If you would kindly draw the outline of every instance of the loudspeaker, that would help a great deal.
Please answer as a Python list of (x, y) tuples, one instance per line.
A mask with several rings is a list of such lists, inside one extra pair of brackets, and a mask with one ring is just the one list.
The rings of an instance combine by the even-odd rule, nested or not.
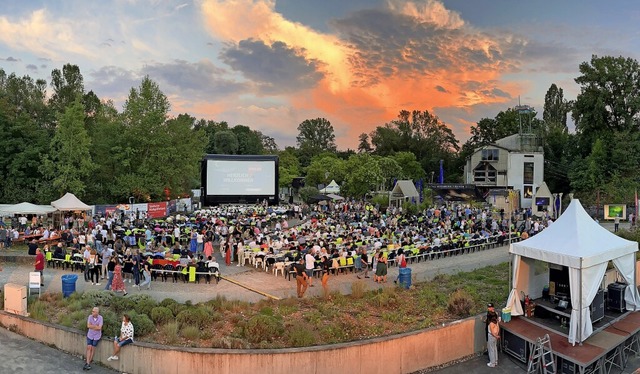
[(608, 288), (608, 308), (622, 313), (626, 307), (626, 303), (624, 299), (624, 295), (627, 285), (619, 283), (613, 283), (608, 285), (607, 290)]

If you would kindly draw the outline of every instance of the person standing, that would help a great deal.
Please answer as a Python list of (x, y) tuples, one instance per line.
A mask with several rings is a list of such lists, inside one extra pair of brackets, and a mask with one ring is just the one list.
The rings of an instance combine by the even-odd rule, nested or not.
[(109, 257), (107, 267), (107, 275), (108, 273), (107, 283), (105, 287), (105, 290), (110, 290), (111, 288), (114, 276), (114, 272), (116, 263), (116, 256), (118, 256), (114, 253), (113, 255)]
[(487, 332), (488, 338), (488, 345), (489, 363), (486, 365), (493, 368), (497, 366), (498, 360), (497, 342), (500, 337), (500, 328), (499, 328), (497, 315), (492, 315), (489, 324)]
[(302, 298), (307, 289), (308, 285), (308, 281), (304, 262), (304, 258), (300, 258), (298, 262), (292, 266), (296, 272), (297, 294), (298, 298)]
[[(487, 306), (487, 311), (486, 315), (484, 319), (485, 325), (485, 331), (488, 331), (489, 325), (491, 321), (491, 319), (495, 316), (497, 320), (497, 312), (495, 311), (494, 304), (492, 303), (488, 303)], [(489, 335), (486, 336), (487, 346), (487, 350), (488, 348), (488, 337)]]
[(45, 257), (39, 247), (37, 250), (36, 248), (36, 256), (34, 266), (35, 271), (40, 273), (40, 286), (44, 286), (43, 282), (44, 280), (43, 273), (44, 269)]
[[(361, 262), (364, 273), (364, 278), (370, 278), (368, 275), (369, 269), (369, 265), (368, 256), (367, 252), (365, 248), (361, 248), (360, 250), (360, 254)], [(357, 279), (361, 279), (361, 275), (357, 275)]]
[(147, 286), (147, 289), (150, 289), (151, 275), (151, 266), (147, 257), (146, 259), (142, 261), (140, 271), (140, 276), (144, 278), (144, 282), (140, 283), (138, 289), (142, 289), (145, 286)]
[(323, 289), (324, 295), (325, 297), (329, 297), (328, 281), (330, 269), (331, 269), (332, 262), (327, 254), (323, 258), (322, 265), (321, 263), (322, 269), (322, 278), (321, 282)]
[(116, 336), (113, 343), (114, 347), (114, 354), (108, 358), (108, 361), (117, 360), (119, 359), (118, 355), (122, 347), (129, 344), (133, 343), (134, 333), (134, 327), (130, 320), (129, 315), (125, 314), (123, 316), (121, 328), (120, 332), (120, 336)]
[(614, 218), (614, 232), (618, 232), (619, 228), (620, 220), (620, 216), (618, 215), (617, 214)]
[(383, 251), (378, 252), (376, 271), (374, 279), (375, 282), (380, 283), (386, 283), (387, 279), (387, 260), (385, 256)]
[(305, 264), (305, 270), (308, 280), (308, 286), (310, 287), (314, 287), (312, 283), (313, 274), (315, 266), (315, 258), (313, 254), (314, 253), (314, 249), (310, 248), (306, 254), (304, 258)]
[(127, 296), (127, 293), (125, 288), (122, 270), (122, 267), (120, 263), (119, 259), (116, 258), (115, 263), (113, 281), (111, 286), (111, 290), (115, 292), (119, 292), (120, 291), (125, 292), (123, 296)]
[(87, 323), (87, 327), (88, 329), (86, 339), (87, 343), (86, 356), (86, 362), (82, 370), (90, 370), (95, 351), (95, 348), (98, 344), (100, 340), (102, 335), (103, 317), (99, 313), (99, 307), (94, 307), (91, 314), (88, 318)]

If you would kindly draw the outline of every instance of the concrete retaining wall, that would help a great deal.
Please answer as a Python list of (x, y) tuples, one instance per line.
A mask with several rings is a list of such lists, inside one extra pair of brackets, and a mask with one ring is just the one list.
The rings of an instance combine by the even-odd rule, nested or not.
[[(323, 374), (349, 373), (384, 374), (409, 373), (426, 368), (441, 365), (473, 354), (483, 349), (485, 341), (481, 316), (469, 318), (441, 327), (362, 341), (313, 347), (270, 350), (234, 350), (173, 347), (141, 342), (137, 342), (122, 349), (119, 361), (108, 362), (107, 358), (112, 354), (112, 342), (105, 339), (98, 345), (94, 359), (121, 372), (132, 373), (195, 373), (212, 372), (216, 373), (251, 374), (264, 372), (275, 373), (289, 373), (293, 372)], [(84, 334), (77, 330), (35, 321), (27, 318), (0, 311), (0, 323), (6, 327), (10, 327), (22, 335), (77, 355), (84, 355), (86, 346)]]

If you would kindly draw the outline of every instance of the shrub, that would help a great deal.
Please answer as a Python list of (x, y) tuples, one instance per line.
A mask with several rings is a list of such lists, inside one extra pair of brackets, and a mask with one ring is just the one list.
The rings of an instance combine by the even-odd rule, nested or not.
[(470, 295), (466, 291), (462, 289), (457, 289), (450, 297), (447, 306), (447, 310), (450, 315), (453, 315), (461, 318), (465, 318), (469, 316), (474, 306), (474, 302)]
[(316, 334), (304, 325), (301, 324), (293, 326), (287, 330), (287, 339), (290, 345), (294, 347), (302, 347), (314, 345), (316, 344)]
[(67, 307), (68, 311), (73, 312), (78, 311), (83, 309), (82, 304), (80, 300), (76, 300), (69, 303)]
[(256, 344), (265, 341), (269, 342), (276, 338), (281, 336), (284, 331), (284, 327), (282, 321), (276, 317), (259, 314), (250, 318), (244, 326), (242, 332), (245, 339), (252, 343)]
[(188, 326), (193, 326), (197, 328), (205, 327), (209, 319), (209, 316), (206, 311), (200, 308), (196, 307), (191, 307), (193, 308), (186, 309), (180, 312), (176, 317), (177, 321), (183, 329)]
[(27, 311), (30, 313), (30, 317), (36, 320), (43, 321), (47, 321), (49, 320), (47, 310), (47, 303), (38, 300), (28, 305), (30, 305), (30, 306)]
[(120, 297), (115, 297), (111, 300), (111, 304), (110, 306), (113, 311), (118, 314), (120, 314), (134, 310), (135, 306), (135, 302), (132, 300), (128, 298)]
[(133, 305), (133, 309), (138, 313), (143, 314), (150, 315), (153, 308), (157, 306), (156, 301), (150, 296), (146, 294), (134, 294), (129, 299)]
[[(103, 336), (110, 337), (119, 336), (122, 323), (122, 315), (119, 315), (114, 312), (110, 310), (101, 310), (101, 314), (103, 317)], [(138, 327), (134, 324), (135, 332), (138, 335)]]
[(170, 309), (166, 307), (161, 306), (157, 306), (152, 309), (150, 315), (153, 322), (158, 325), (162, 325), (171, 321), (174, 320), (174, 316)]
[(115, 296), (111, 292), (104, 290), (90, 290), (82, 293), (81, 298), (81, 302), (84, 307), (103, 306), (109, 306), (112, 300)]
[(180, 333), (183, 338), (190, 340), (198, 340), (200, 337), (200, 331), (198, 327), (194, 326), (185, 326), (187, 327), (183, 327)]
[(169, 298), (165, 298), (158, 304), (159, 306), (168, 307), (173, 304), (177, 304), (178, 302), (173, 299)]
[(352, 291), (351, 296), (356, 299), (359, 299), (363, 297), (366, 291), (366, 287), (363, 281), (356, 281), (352, 283), (351, 287)]
[(273, 308), (269, 307), (265, 307), (260, 310), (260, 314), (268, 316), (273, 316), (274, 314)]
[(174, 344), (178, 341), (178, 336), (179, 326), (177, 322), (170, 322), (165, 325), (164, 325), (162, 329), (163, 333), (167, 340), (168, 345), (169, 344)]
[(147, 335), (156, 331), (155, 326), (151, 320), (148, 316), (143, 314), (139, 314), (134, 311), (130, 313), (131, 322), (133, 323), (136, 335), (141, 336)]

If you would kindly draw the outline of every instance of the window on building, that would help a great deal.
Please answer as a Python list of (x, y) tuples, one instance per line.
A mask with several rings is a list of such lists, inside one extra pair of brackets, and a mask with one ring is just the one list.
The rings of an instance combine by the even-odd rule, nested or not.
[(532, 162), (526, 162), (524, 163), (523, 176), (523, 184), (533, 184), (534, 182), (534, 163)]
[(533, 198), (533, 186), (529, 185), (524, 185), (523, 188), (524, 192), (523, 197), (529, 199)]
[(497, 149), (483, 149), (482, 152), (482, 161), (498, 161), (499, 159), (499, 150)]
[(474, 183), (496, 183), (497, 170), (491, 165), (484, 163), (480, 163), (474, 170)]

